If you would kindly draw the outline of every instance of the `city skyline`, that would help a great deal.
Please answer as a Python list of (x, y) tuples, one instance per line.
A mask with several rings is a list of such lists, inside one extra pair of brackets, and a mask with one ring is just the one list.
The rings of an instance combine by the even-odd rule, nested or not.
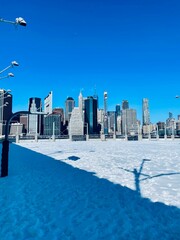
[(164, 121), (168, 118), (168, 113), (172, 112), (175, 119), (180, 112), (180, 100), (174, 97), (180, 94), (180, 70), (179, 65), (180, 48), (179, 43), (180, 35), (179, 28), (180, 18), (179, 14), (180, 4), (177, 0), (169, 1), (144, 1), (138, 0), (135, 4), (133, 0), (121, 1), (71, 1), (53, 1), (44, 3), (32, 0), (31, 2), (25, 1), (24, 4), (12, 1), (10, 5), (6, 4), (1, 6), (1, 17), (12, 21), (17, 17), (24, 17), (28, 26), (16, 28), (10, 24), (0, 23), (1, 39), (1, 57), (0, 70), (8, 66), (10, 62), (17, 61), (20, 65), (10, 70), (15, 76), (14, 78), (2, 79), (0, 88), (11, 89), (13, 97), (13, 112), (27, 109), (29, 97), (38, 97), (43, 99), (49, 91), (53, 91), (53, 107), (64, 107), (65, 99), (69, 96), (74, 98), (77, 106), (79, 93), (81, 89), (84, 96), (92, 96), (96, 90), (99, 100), (99, 108), (103, 108), (103, 94), (106, 90), (108, 94), (108, 110), (114, 110), (117, 104), (122, 104), (122, 100), (127, 99), (131, 108), (137, 110), (138, 119), (142, 120), (142, 99), (148, 97), (151, 122)]
[[(172, 112), (168, 112), (166, 117), (164, 120), (164, 121), (159, 120), (155, 122), (151, 121), (151, 112), (149, 109), (149, 99), (147, 98), (143, 98), (141, 101), (141, 113), (138, 115), (137, 109), (131, 107), (128, 100), (126, 99), (122, 100), (122, 102), (121, 103), (114, 106), (113, 105), (113, 109), (106, 109), (108, 114), (109, 113), (112, 112), (116, 112), (118, 115), (118, 111), (117, 107), (120, 107), (120, 111), (121, 111), (120, 115), (122, 115), (122, 111), (126, 109), (135, 111), (137, 115), (137, 120), (140, 121), (141, 125), (144, 125), (155, 124), (159, 122), (166, 122), (169, 118), (177, 120), (179, 120), (180, 113), (178, 116), (174, 116)], [(64, 100), (64, 106), (56, 106), (52, 108), (52, 112), (53, 111), (59, 108), (63, 109), (64, 113), (64, 117), (65, 119), (69, 121), (70, 120), (70, 116), (66, 119), (66, 114), (68, 114), (72, 112), (73, 108), (79, 108), (79, 106), (81, 110), (83, 102), (82, 104), (80, 101), (80, 98), (82, 99), (81, 101), (85, 101), (90, 98), (98, 99), (99, 102), (99, 97), (98, 95), (86, 96), (82, 95), (82, 94), (81, 90), (78, 97), (77, 95), (76, 98), (69, 96)], [(144, 116), (143, 117), (144, 111), (144, 102), (148, 102), (148, 106), (146, 111), (144, 112), (148, 111), (148, 120), (147, 122), (143, 122)], [(46, 112), (47, 114), (46, 105), (46, 99), (47, 97), (41, 99), (42, 103), (42, 111)], [(51, 97), (51, 101), (49, 102), (52, 106), (54, 101), (53, 95), (54, 95), (52, 91), (50, 91), (48, 96), (50, 95)], [(97, 110), (101, 110), (105, 111), (104, 107), (106, 107), (103, 105), (99, 107), (97, 107)], [(66, 112), (67, 108), (69, 108), (68, 103), (69, 101), (70, 103), (70, 111), (68, 112)], [(105, 95), (108, 96), (108, 92), (104, 92)], [(39, 98), (37, 97), (30, 97), (33, 98)], [(108, 97), (107, 98), (107, 103), (108, 101)], [(97, 102), (97, 106), (99, 105)], [(73, 103), (73, 104), (71, 103), (72, 101)], [(124, 103), (124, 107), (123, 105)]]

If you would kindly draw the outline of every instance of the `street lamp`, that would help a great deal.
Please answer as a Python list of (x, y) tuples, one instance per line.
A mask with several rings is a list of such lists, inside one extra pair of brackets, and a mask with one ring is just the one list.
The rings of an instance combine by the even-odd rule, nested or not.
[(6, 76), (0, 77), (0, 80), (5, 78), (14, 77), (14, 74), (12, 73), (8, 73)]
[[(12, 61), (11, 64), (2, 70), (1, 69), (0, 74), (9, 69), (10, 68), (12, 68), (16, 66), (20, 66), (19, 65), (16, 61)], [(12, 72), (11, 74), (13, 75)]]
[(9, 141), (8, 137), (9, 133), (9, 128), (11, 120), (16, 116), (23, 114), (33, 114), (37, 115), (35, 114), (42, 115), (47, 115), (46, 113), (42, 112), (37, 112), (23, 111), (20, 111), (13, 113), (7, 121), (5, 127), (5, 135), (4, 139), (2, 143), (2, 147), (1, 164), (1, 177), (4, 177), (8, 176), (8, 166), (9, 150)]
[(89, 140), (89, 134), (88, 123), (86, 122), (84, 122), (84, 126), (86, 127), (86, 141)]
[[(1, 74), (10, 68), (12, 68), (16, 66), (20, 66), (19, 65), (16, 61), (12, 61), (11, 64), (2, 70), (0, 71), (0, 75)], [(14, 77), (14, 74), (12, 73), (8, 73), (6, 76), (0, 77), (0, 79), (9, 78), (10, 77)]]
[(21, 17), (19, 17), (14, 20), (16, 21), (12, 21), (6, 20), (2, 18), (0, 18), (0, 22), (8, 23), (12, 24), (16, 26), (18, 25), (25, 26), (27, 25), (26, 21)]

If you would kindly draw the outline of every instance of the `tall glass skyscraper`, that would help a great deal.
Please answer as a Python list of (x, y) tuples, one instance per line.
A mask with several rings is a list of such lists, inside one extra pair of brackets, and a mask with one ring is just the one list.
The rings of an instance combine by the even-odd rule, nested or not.
[(150, 125), (150, 119), (149, 104), (149, 99), (145, 98), (143, 98), (142, 103), (142, 119), (143, 117), (142, 122), (142, 124), (145, 125)]
[(116, 116), (120, 116), (121, 114), (120, 104), (117, 104), (116, 107)]
[(91, 96), (87, 97), (84, 101), (85, 113), (85, 123), (89, 124), (88, 125), (88, 134), (98, 133), (96, 132), (98, 132), (97, 121), (97, 109), (98, 103), (97, 99), (96, 99)]
[(75, 107), (75, 102), (73, 98), (72, 97), (68, 97), (65, 102), (65, 122), (69, 122), (73, 108)]
[(60, 114), (50, 114), (44, 118), (44, 135), (52, 136), (53, 134), (56, 135), (61, 135), (61, 118)]

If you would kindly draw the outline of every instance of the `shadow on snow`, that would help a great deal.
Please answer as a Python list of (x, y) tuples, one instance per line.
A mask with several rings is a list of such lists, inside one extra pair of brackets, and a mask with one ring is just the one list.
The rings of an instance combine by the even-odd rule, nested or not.
[[(151, 176), (147, 174), (142, 173), (144, 164), (146, 163), (144, 162), (151, 161), (150, 159), (143, 159), (141, 164), (139, 170), (135, 168), (132, 170), (127, 169), (120, 167), (119, 168), (127, 172), (129, 172), (133, 174), (134, 176), (135, 188), (138, 194), (141, 195), (140, 182), (143, 181), (151, 179), (158, 177), (173, 175), (175, 175), (180, 174), (180, 172), (176, 172), (164, 173), (159, 174), (152, 176)], [(141, 176), (145, 177), (141, 179)]]
[[(79, 240), (90, 239), (94, 240), (107, 239), (163, 239), (178, 239), (180, 235), (179, 225), (180, 221), (180, 209), (173, 206), (168, 206), (159, 202), (154, 203), (140, 196), (139, 178), (142, 173), (143, 164), (148, 160), (143, 160), (139, 171), (132, 171), (135, 176), (136, 188), (137, 192), (104, 179), (100, 179), (95, 176), (93, 172), (87, 172), (71, 166), (47, 156), (11, 143), (10, 150), (9, 177), (0, 179), (0, 202), (1, 206), (0, 215), (1, 230), (0, 231), (0, 239), (19, 239), (17, 240), (26, 239), (75, 239)], [(73, 157), (69, 156), (70, 160)], [(73, 158), (72, 160), (78, 160)]]

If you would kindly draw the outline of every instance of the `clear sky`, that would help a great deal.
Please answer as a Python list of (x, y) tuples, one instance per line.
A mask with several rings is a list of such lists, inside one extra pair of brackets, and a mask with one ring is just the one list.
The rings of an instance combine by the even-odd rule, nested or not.
[(27, 23), (27, 27), (20, 27), (16, 28), (11, 24), (0, 23), (0, 70), (8, 66), (11, 61), (16, 60), (21, 66), (9, 70), (15, 74), (14, 78), (1, 79), (0, 88), (11, 89), (13, 96), (13, 111), (27, 110), (29, 97), (36, 97), (45, 98), (52, 89), (53, 93), (53, 107), (64, 107), (65, 99), (69, 96), (73, 97), (77, 103), (79, 93), (81, 89), (84, 97), (94, 94), (95, 88), (99, 98), (99, 105), (103, 108), (103, 92), (108, 91), (108, 110), (114, 110), (116, 104), (121, 104), (123, 99), (127, 99), (131, 108), (135, 108), (141, 121), (142, 103), (142, 98), (149, 98), (151, 122), (164, 121), (171, 111), (176, 119), (180, 112), (180, 99), (175, 98), (180, 92), (180, 0), (54, 0), (48, 1), (32, 0), (14, 1), (1, 1), (0, 17), (9, 20), (13, 20), (17, 17), (23, 17)]

